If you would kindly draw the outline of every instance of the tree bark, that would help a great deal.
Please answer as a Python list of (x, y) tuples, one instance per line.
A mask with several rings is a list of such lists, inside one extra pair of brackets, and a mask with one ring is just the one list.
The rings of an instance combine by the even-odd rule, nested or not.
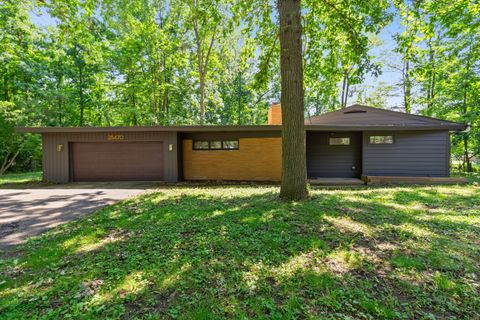
[(404, 72), (404, 102), (405, 112), (407, 113), (411, 113), (411, 89), (412, 85), (410, 75), (410, 63), (409, 58), (405, 61)]
[(467, 172), (473, 172), (473, 167), (471, 161), (469, 152), (468, 137), (466, 134), (463, 138), (464, 150), (464, 160), (466, 171)]
[(4, 174), (15, 162), (15, 161), (21, 150), (21, 148), (19, 148), (13, 155), (10, 159), (9, 156), (11, 155), (10, 151), (9, 154), (8, 152), (0, 168), (0, 176)]
[[(205, 84), (209, 61), (210, 56), (215, 40), (216, 25), (213, 29), (213, 32), (208, 47), (204, 49), (203, 44), (208, 42), (206, 42), (206, 37), (204, 34), (203, 38), (199, 29), (197, 18), (194, 15), (193, 20), (193, 27), (194, 31), (197, 50), (198, 70), (199, 74), (199, 88), (200, 102), (199, 100), (200, 123), (204, 125), (205, 117)], [(194, 1), (193, 6), (196, 7), (198, 5), (196, 1)]]
[(343, 109), (344, 105), (345, 96), (346, 80), (346, 74), (345, 72), (343, 78), (342, 82), (342, 86), (341, 99), (341, 106)]
[[(464, 153), (464, 161), (465, 167), (467, 172), (473, 172), (473, 168), (472, 164), (470, 160), (469, 143), (468, 139), (469, 141), (468, 133), (465, 133), (463, 137)], [(464, 86), (462, 109), (462, 111), (464, 116), (466, 116), (468, 112), (468, 106), (467, 102), (468, 102), (467, 98), (468, 98), (467, 92), (468, 90), (468, 86), (466, 83)], [(470, 66), (468, 62), (467, 67), (468, 70)]]
[(85, 107), (84, 102), (83, 81), (83, 67), (80, 67), (79, 65), (79, 88), (78, 86), (79, 91), (80, 109), (80, 113), (79, 126), (83, 126), (84, 124), (84, 111)]
[(301, 200), (308, 196), (306, 177), (306, 161), (304, 115), (304, 97), (303, 78), (301, 13), (300, 6), (300, 0), (278, 0), (277, 4), (279, 13), (280, 31), (280, 39), (281, 95), (282, 117), (282, 177), (280, 197), (287, 200)]

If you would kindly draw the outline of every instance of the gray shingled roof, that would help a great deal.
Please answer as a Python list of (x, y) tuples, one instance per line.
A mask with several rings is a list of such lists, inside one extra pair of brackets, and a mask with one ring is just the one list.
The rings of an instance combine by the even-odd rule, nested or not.
[(464, 124), (423, 116), (404, 113), (355, 104), (351, 106), (316, 116), (305, 119), (305, 123), (308, 128), (313, 127), (322, 127), (326, 126), (344, 128), (343, 127), (365, 129), (378, 128), (405, 129), (409, 128), (414, 129), (440, 129), (444, 128), (450, 130), (464, 130), (466, 126)]

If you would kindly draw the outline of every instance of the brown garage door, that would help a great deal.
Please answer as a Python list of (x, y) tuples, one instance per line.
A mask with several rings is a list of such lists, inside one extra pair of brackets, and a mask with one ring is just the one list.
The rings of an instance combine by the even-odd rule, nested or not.
[(164, 179), (163, 170), (163, 142), (76, 142), (71, 144), (70, 148), (71, 152), (71, 176), (73, 181), (160, 181)]

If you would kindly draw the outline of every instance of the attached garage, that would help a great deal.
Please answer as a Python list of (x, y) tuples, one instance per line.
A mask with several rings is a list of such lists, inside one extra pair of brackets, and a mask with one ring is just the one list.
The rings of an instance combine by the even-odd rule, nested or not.
[(83, 127), (81, 128), (42, 128), (47, 132), (42, 132), (43, 168), (43, 180), (47, 182), (62, 183), (75, 181), (84, 182), (107, 181), (157, 181), (174, 182), (178, 181), (179, 171), (178, 163), (181, 150), (177, 143), (178, 139), (178, 130), (166, 131), (159, 131), (154, 127), (129, 127), (91, 128)]
[(148, 142), (70, 142), (70, 155), (71, 181), (160, 181), (164, 180), (164, 169), (163, 142), (153, 141)]

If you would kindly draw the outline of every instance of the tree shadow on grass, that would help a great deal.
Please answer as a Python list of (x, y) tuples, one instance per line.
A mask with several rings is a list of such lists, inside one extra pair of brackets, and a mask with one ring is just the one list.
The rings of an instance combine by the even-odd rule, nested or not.
[[(75, 317), (100, 318), (147, 318), (148, 314), (160, 317), (201, 318), (229, 317), (260, 318), (339, 317), (343, 316), (388, 318), (421, 317), (433, 313), (440, 317), (452, 315), (474, 315), (479, 299), (459, 299), (473, 290), (465, 282), (462, 267), (466, 265), (478, 273), (478, 251), (467, 252), (469, 237), (480, 234), (478, 227), (463, 222), (460, 229), (469, 231), (465, 239), (443, 234), (443, 230), (461, 224), (456, 222), (425, 223), (422, 216), (428, 213), (407, 208), (396, 197), (404, 196), (394, 191), (390, 202), (378, 200), (374, 192), (343, 190), (336, 192), (315, 192), (310, 200), (300, 203), (280, 202), (273, 188), (223, 187), (219, 188), (169, 188), (106, 208), (87, 218), (61, 227), (27, 243), (24, 257), (17, 263), (8, 260), (1, 265), (4, 284), (0, 284), (0, 312), (10, 316), (18, 315), (59, 317), (67, 313)], [(460, 242), (461, 255), (443, 247)], [(418, 201), (433, 202), (436, 194), (425, 194)], [(438, 271), (443, 284), (440, 290), (434, 282)], [(452, 199), (447, 210), (457, 208), (456, 199)]]

